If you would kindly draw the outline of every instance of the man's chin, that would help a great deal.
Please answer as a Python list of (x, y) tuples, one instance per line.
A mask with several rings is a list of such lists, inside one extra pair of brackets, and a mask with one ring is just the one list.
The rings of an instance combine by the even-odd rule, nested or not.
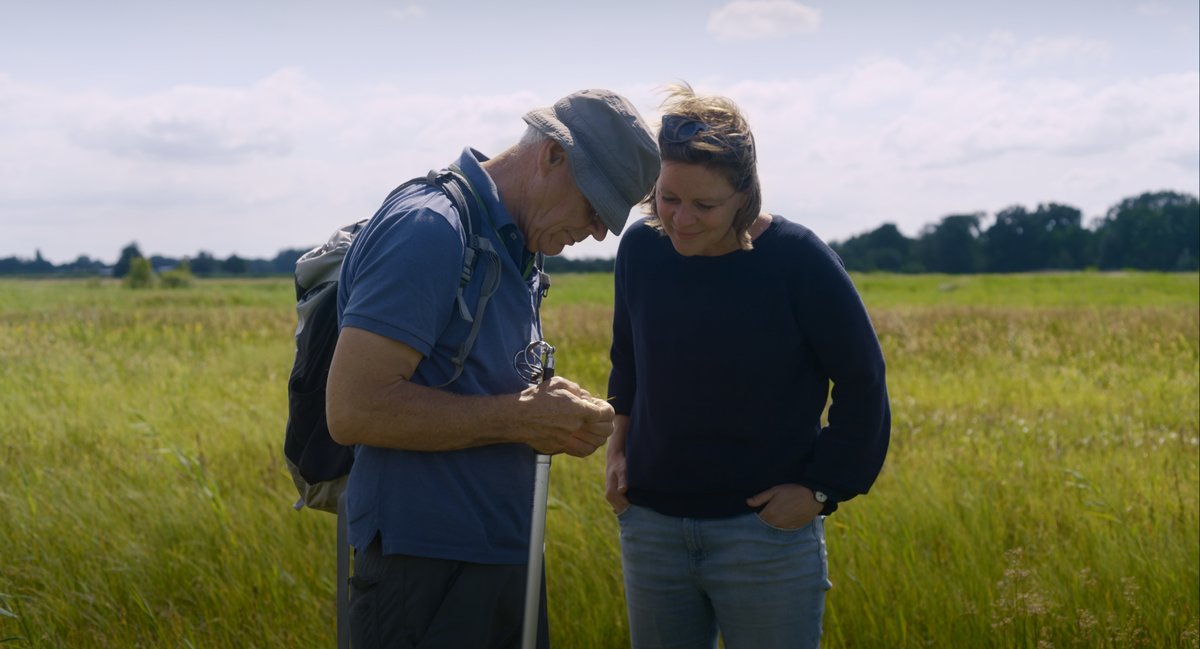
[(556, 256), (562, 253), (570, 244), (554, 243), (541, 248), (540, 252), (546, 256)]

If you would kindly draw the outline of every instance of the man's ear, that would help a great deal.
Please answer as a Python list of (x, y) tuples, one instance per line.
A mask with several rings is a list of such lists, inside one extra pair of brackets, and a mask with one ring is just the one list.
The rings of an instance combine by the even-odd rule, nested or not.
[(559, 167), (567, 164), (567, 156), (565, 150), (560, 143), (550, 137), (542, 143), (538, 153), (538, 163), (539, 169), (543, 174), (547, 174)]

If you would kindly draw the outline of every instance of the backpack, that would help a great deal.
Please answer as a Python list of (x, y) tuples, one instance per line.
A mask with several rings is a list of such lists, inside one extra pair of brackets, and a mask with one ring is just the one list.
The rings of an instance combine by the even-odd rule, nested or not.
[[(295, 358), (288, 384), (288, 419), (285, 432), (284, 455), (299, 497), (294, 506), (298, 510), (305, 506), (335, 513), (354, 459), (354, 447), (342, 446), (331, 438), (326, 419), (325, 397), (328, 374), (339, 331), (337, 316), (337, 293), (341, 266), (353, 240), (370, 219), (364, 219), (336, 230), (324, 245), (311, 249), (297, 260), (295, 272), (297, 326), (295, 332)], [(489, 239), (478, 234), (483, 205), (459, 170), (452, 166), (450, 170), (430, 171), (428, 175), (407, 181), (389, 193), (378, 213), (384, 213), (403, 189), (415, 184), (428, 184), (444, 191), (460, 217), (464, 242), (464, 258), (456, 299), (457, 314), (473, 326), (453, 358), (454, 371), (449, 381), (436, 387), (443, 387), (458, 379), (477, 336), (487, 304), (499, 285), (501, 261)], [(466, 307), (465, 290), (475, 276), (476, 267), (486, 259), (487, 263), (483, 286), (474, 313)], [(466, 200), (465, 193), (471, 194), (473, 201)]]

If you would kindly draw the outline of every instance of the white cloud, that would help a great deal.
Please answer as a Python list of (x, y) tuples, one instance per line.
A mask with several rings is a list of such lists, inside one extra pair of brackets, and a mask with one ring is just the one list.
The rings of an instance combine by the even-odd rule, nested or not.
[(965, 65), (977, 65), (992, 68), (1021, 69), (1026, 72), (1047, 66), (1103, 64), (1111, 58), (1113, 48), (1111, 44), (1103, 40), (1072, 35), (1044, 37), (1023, 41), (1014, 33), (1006, 31), (993, 31), (980, 40), (954, 36), (948, 37), (932, 45), (924, 54), (923, 58), (927, 64), (942, 67), (961, 67)]
[(1105, 41), (1074, 36), (1039, 38), (1018, 47), (1012, 53), (1012, 61), (1018, 65), (1031, 67), (1064, 62), (1091, 62), (1108, 60), (1112, 52), (1112, 46)]
[(411, 19), (419, 18), (423, 17), (426, 13), (425, 9), (421, 6), (414, 4), (409, 4), (402, 7), (394, 8), (389, 11), (389, 15), (394, 19), (401, 21), (407, 21)]
[(790, 0), (736, 0), (710, 13), (706, 30), (720, 42), (733, 42), (775, 38), (795, 34), (815, 32), (820, 27), (821, 11)]
[(1020, 152), (1079, 157), (1138, 148), (1172, 145), (1197, 132), (1193, 124), (1200, 116), (1191, 104), (1200, 94), (1200, 83), (1196, 74), (1163, 75), (1135, 82), (1120, 82), (1098, 87), (1065, 80), (1036, 80), (1016, 81), (972, 77), (968, 72), (935, 77), (912, 90), (913, 109), (895, 119), (881, 135), (885, 147), (893, 152), (897, 165), (939, 167), (968, 164), (983, 159)]
[(1136, 5), (1135, 9), (1141, 15), (1153, 17), (1158, 17), (1167, 15), (1170, 11), (1166, 5), (1160, 2), (1144, 2)]
[(832, 101), (836, 106), (860, 109), (876, 107), (882, 103), (911, 96), (911, 91), (921, 83), (921, 72), (900, 61), (894, 60), (871, 60), (854, 67), (846, 73), (845, 84), (833, 90)]
[(371, 214), (385, 194), (403, 180), (448, 163), (467, 144), (493, 155), (514, 142), (523, 131), (522, 113), (547, 101), (524, 90), (502, 95), (410, 94), (398, 86), (322, 87), (297, 70), (283, 70), (244, 87), (185, 86), (126, 98), (109, 93), (64, 92), (0, 77), (0, 219), (5, 224), (5, 254), (31, 255), (36, 247), (55, 262), (69, 261), (81, 253), (109, 257), (134, 238), (146, 253), (193, 254), (198, 250), (270, 257), (282, 248), (320, 243), (337, 226)]
[[(1088, 218), (1099, 215), (1120, 199), (1148, 190), (1168, 189), (1200, 193), (1200, 73), (1163, 74), (1130, 81), (1102, 82), (1061, 77), (1022, 78), (978, 61), (947, 69), (942, 62), (911, 65), (895, 60), (868, 60), (811, 78), (770, 82), (745, 81), (723, 87), (697, 85), (697, 92), (723, 94), (735, 98), (745, 111), (757, 136), (766, 208), (808, 224), (823, 238), (841, 240), (891, 221), (911, 236), (947, 214), (983, 211), (990, 214), (1009, 205), (1055, 201), (1079, 207)], [(1009, 47), (1013, 52), (1027, 44), (1014, 41)]]
[[(411, 176), (447, 163), (466, 145), (493, 155), (518, 138), (524, 127), (520, 115), (555, 98), (520, 89), (485, 94), (413, 93), (402, 85), (322, 86), (298, 70), (284, 70), (242, 86), (189, 86), (132, 96), (96, 92), (68, 92), (0, 74), (0, 210), (6, 254), (32, 255), (36, 247), (58, 264), (82, 253), (113, 260), (122, 246), (135, 238), (147, 253), (273, 256), (281, 248), (319, 243), (338, 225), (370, 214), (390, 188)], [(1035, 76), (1012, 74), (1016, 51), (1064, 52), (1039, 41), (1000, 35), (983, 44), (956, 43), (952, 57), (944, 48), (927, 58), (872, 58), (829, 68), (821, 74), (719, 83), (694, 78), (697, 92), (729, 95), (744, 109), (757, 136), (766, 208), (810, 225), (822, 238), (839, 240), (893, 221), (909, 236), (945, 215), (1054, 201), (1076, 206), (1091, 218), (1121, 199), (1148, 190), (1200, 191), (1200, 73), (1162, 74), (1111, 81), (1038, 69)], [(627, 94), (651, 122), (660, 97), (648, 83)], [(571, 256), (613, 255), (618, 239), (575, 246)]]
[(121, 121), (100, 125), (96, 128), (79, 131), (75, 137), (83, 145), (122, 156), (137, 156), (168, 161), (195, 162), (233, 162), (255, 155), (287, 155), (293, 146), (285, 135), (272, 129), (247, 131), (243, 129), (231, 129), (205, 120), (187, 116), (168, 117), (136, 122)]
[[(311, 110), (317, 103), (301, 72), (286, 69), (245, 89), (184, 86), (173, 88), (161, 93), (130, 99), (99, 97), (87, 102), (88, 110), (62, 109), (72, 140), (83, 147), (124, 157), (132, 157), (179, 163), (209, 163), (232, 164), (257, 156), (285, 156), (292, 152), (297, 129), (313, 117)], [(81, 107), (82, 98), (73, 98), (72, 105)]]

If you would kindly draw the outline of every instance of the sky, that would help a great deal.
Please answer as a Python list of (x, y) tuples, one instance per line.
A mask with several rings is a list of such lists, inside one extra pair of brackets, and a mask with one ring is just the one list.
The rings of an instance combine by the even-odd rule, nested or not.
[[(910, 238), (945, 216), (1054, 202), (1077, 207), (1088, 224), (1124, 198), (1162, 189), (1200, 196), (1200, 4), (1193, 0), (912, 0), (695, 0), (608, 0), (604, 2), (285, 0), (130, 1), (0, 0), (0, 255), (67, 263), (82, 255), (112, 263), (131, 241), (146, 255), (274, 257), (281, 249), (312, 247), (342, 225), (371, 215), (395, 184), (451, 162), (468, 145), (492, 156), (515, 142), (526, 128), (521, 115), (581, 88), (608, 88), (628, 97), (650, 124), (657, 124), (665, 84), (685, 80), (700, 94), (725, 95), (742, 107), (756, 136), (765, 209), (806, 225), (827, 241), (839, 241), (893, 222)], [(579, 243), (565, 253), (570, 258), (614, 256), (618, 238), (603, 241)]]

